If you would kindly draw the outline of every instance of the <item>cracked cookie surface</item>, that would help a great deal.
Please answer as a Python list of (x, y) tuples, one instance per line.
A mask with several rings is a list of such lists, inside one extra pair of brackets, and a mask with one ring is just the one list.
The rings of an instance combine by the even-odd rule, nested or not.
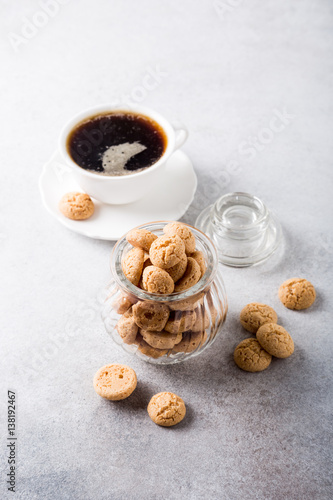
[(289, 309), (296, 310), (301, 310), (305, 309), (309, 307), (314, 303), (316, 296), (315, 288), (310, 282), (305, 279), (299, 278), (292, 278), (287, 280), (280, 286), (278, 294), (281, 301), (283, 305)]
[(234, 360), (237, 366), (243, 370), (250, 372), (259, 372), (265, 370), (269, 366), (271, 362), (272, 356), (262, 348), (257, 339), (249, 338), (242, 341), (236, 348), (234, 352)]
[(142, 248), (145, 252), (149, 252), (152, 242), (157, 239), (157, 236), (151, 232), (147, 230), (143, 229), (134, 229), (130, 231), (129, 231), (126, 236), (127, 241), (134, 247), (138, 247)]
[(166, 271), (155, 266), (151, 265), (146, 267), (143, 271), (142, 278), (142, 282), (143, 288), (147, 291), (151, 293), (164, 294), (169, 294), (173, 292), (174, 288), (174, 282), (170, 275)]
[(141, 276), (144, 263), (144, 257), (145, 255), (144, 250), (138, 247), (134, 247), (127, 253), (122, 262), (122, 269), (126, 277), (130, 282), (136, 286), (138, 286)]
[(162, 392), (153, 396), (149, 402), (147, 410), (150, 417), (155, 424), (162, 426), (169, 427), (177, 424), (182, 421), (185, 416), (186, 412), (185, 404), (182, 398), (173, 393), (169, 392)]
[(70, 219), (75, 220), (83, 220), (87, 219), (93, 215), (94, 211), (94, 204), (88, 194), (79, 192), (71, 192), (65, 194), (61, 199), (58, 206), (63, 215)]
[(194, 285), (200, 280), (201, 276), (200, 266), (195, 259), (189, 257), (187, 261), (187, 265), (186, 270), (183, 276), (175, 285), (174, 291), (179, 293), (190, 288)]
[(163, 227), (163, 232), (168, 235), (176, 235), (180, 237), (184, 241), (185, 247), (185, 251), (187, 255), (192, 253), (195, 251), (196, 243), (195, 238), (192, 232), (189, 227), (181, 223), (177, 222), (172, 222)]
[(270, 354), (278, 358), (286, 358), (290, 356), (294, 351), (294, 343), (290, 335), (282, 326), (272, 323), (266, 323), (258, 329), (256, 335), (257, 339), (262, 347)]
[(240, 321), (243, 327), (248, 331), (252, 333), (256, 333), (259, 327), (266, 323), (277, 323), (277, 315), (273, 308), (265, 304), (258, 303), (254, 302), (246, 305), (242, 310), (240, 314)]
[(118, 321), (116, 327), (117, 330), (124, 343), (129, 344), (133, 344), (136, 338), (138, 331), (138, 327), (135, 323), (131, 308), (124, 313)]
[(185, 252), (185, 245), (183, 241), (179, 236), (175, 235), (164, 235), (156, 239), (152, 244), (150, 248), (149, 255), (151, 261), (153, 265), (161, 268), (162, 269), (167, 269), (171, 267), (176, 265), (182, 258)]

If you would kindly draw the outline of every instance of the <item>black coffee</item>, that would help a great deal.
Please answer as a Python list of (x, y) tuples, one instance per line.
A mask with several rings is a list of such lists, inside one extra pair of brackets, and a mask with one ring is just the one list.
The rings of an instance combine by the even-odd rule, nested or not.
[(167, 144), (167, 139), (165, 133), (159, 124), (150, 118), (134, 113), (119, 111), (96, 115), (85, 120), (76, 126), (69, 135), (67, 142), (67, 150), (74, 161), (82, 168), (97, 173), (115, 176), (126, 175), (140, 171), (156, 163), (163, 154)]

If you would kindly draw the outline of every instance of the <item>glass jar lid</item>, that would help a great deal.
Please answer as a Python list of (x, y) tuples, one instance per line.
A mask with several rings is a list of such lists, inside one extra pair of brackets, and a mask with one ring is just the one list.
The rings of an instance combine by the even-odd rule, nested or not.
[(214, 242), (218, 250), (219, 260), (224, 264), (236, 267), (247, 267), (264, 261), (275, 252), (282, 240), (282, 230), (279, 222), (260, 199), (248, 193), (236, 192), (227, 194), (221, 197), (212, 205), (203, 210), (196, 220), (195, 226), (209, 236)]

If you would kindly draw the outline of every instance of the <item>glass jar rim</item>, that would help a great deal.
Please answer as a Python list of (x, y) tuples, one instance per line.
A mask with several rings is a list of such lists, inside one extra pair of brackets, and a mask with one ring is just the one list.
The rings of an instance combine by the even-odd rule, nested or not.
[[(180, 222), (190, 228), (200, 245), (204, 247), (207, 268), (204, 274), (198, 282), (187, 290), (166, 295), (158, 294), (145, 291), (132, 284), (126, 277), (122, 269), (121, 263), (122, 259), (122, 255), (125, 248), (129, 244), (126, 239), (127, 233), (120, 238), (115, 245), (112, 251), (110, 261), (111, 272), (118, 286), (126, 293), (134, 295), (142, 300), (162, 302), (174, 302), (190, 298), (202, 292), (209, 287), (216, 275), (218, 264), (218, 255), (216, 247), (210, 238), (204, 233), (198, 229), (186, 223)], [(174, 221), (166, 221), (154, 221), (137, 226), (132, 230), (139, 229), (144, 229), (152, 231), (156, 230), (160, 230), (167, 224)]]

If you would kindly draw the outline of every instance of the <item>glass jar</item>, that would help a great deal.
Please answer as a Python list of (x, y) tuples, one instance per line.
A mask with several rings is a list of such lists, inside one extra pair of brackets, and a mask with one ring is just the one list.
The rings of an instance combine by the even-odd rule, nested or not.
[[(135, 354), (145, 361), (156, 364), (174, 364), (198, 355), (211, 345), (222, 328), (227, 312), (227, 299), (224, 285), (221, 274), (216, 248), (210, 239), (201, 231), (189, 226), (196, 239), (196, 249), (203, 253), (206, 265), (206, 272), (194, 286), (182, 292), (165, 295), (150, 293), (132, 284), (125, 276), (122, 269), (122, 259), (132, 247), (126, 240), (126, 235), (116, 243), (111, 256), (111, 269), (112, 279), (108, 286), (102, 314), (105, 327), (115, 342), (123, 347), (125, 351)], [(163, 228), (169, 221), (161, 221), (142, 225), (136, 228), (149, 230), (159, 237), (163, 235)], [(128, 335), (119, 335), (119, 321), (126, 325)]]

